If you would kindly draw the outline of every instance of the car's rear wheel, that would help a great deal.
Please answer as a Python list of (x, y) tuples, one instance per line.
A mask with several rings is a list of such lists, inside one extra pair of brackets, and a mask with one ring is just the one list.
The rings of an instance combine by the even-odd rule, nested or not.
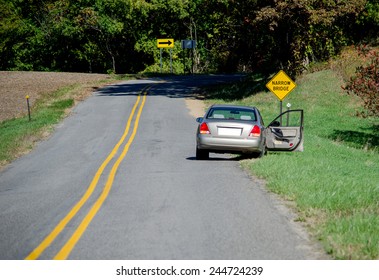
[(199, 160), (205, 160), (209, 159), (209, 151), (205, 150), (203, 150), (196, 148), (196, 159)]
[(263, 146), (262, 150), (260, 152), (256, 152), (252, 154), (252, 157), (255, 158), (262, 158), (265, 154), (266, 156), (267, 152), (265, 148), (265, 146)]

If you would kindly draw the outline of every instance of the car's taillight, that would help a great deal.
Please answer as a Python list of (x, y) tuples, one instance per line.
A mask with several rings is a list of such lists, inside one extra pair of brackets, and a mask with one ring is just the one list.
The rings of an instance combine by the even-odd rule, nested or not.
[(203, 122), (202, 124), (201, 122), (200, 129), (200, 134), (210, 134), (210, 131), (208, 127), (207, 123)]
[(251, 131), (249, 135), (250, 136), (255, 137), (259, 137), (261, 134), (261, 130), (259, 126), (255, 125), (254, 126)]

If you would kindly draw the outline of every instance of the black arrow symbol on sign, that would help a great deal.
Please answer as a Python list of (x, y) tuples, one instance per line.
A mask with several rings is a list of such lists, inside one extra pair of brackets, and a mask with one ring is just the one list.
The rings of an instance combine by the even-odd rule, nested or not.
[(159, 45), (166, 45), (170, 46), (172, 43), (170, 40), (166, 42), (159, 42)]

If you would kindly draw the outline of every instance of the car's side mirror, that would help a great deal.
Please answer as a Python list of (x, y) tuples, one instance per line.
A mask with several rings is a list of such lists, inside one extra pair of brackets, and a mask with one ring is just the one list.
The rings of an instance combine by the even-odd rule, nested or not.
[(276, 127), (280, 126), (280, 122), (278, 121), (274, 121), (269, 125), (272, 126)]
[(201, 123), (203, 122), (203, 117), (198, 117), (196, 120), (196, 122)]

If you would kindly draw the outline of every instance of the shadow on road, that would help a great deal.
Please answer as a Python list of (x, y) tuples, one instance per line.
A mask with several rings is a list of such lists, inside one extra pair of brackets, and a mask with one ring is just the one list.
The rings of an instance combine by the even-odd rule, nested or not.
[(97, 96), (123, 97), (130, 96), (136, 96), (148, 85), (154, 85), (149, 91), (149, 95), (154, 96), (165, 96), (171, 98), (183, 98), (196, 97), (196, 96), (201, 88), (207, 86), (211, 86), (238, 82), (244, 79), (245, 75), (239, 74), (232, 75), (209, 75), (187, 76), (175, 76), (160, 78), (136, 80), (132, 80), (108, 86), (97, 90), (95, 94)]
[[(205, 161), (239, 161), (243, 160), (250, 159), (248, 156), (242, 155), (235, 156), (227, 154), (223, 154), (219, 155), (215, 154), (217, 155), (213, 155), (207, 160), (198, 160), (202, 162)], [(186, 160), (194, 161), (198, 161), (197, 160), (195, 156), (190, 156), (192, 157), (187, 157)]]

